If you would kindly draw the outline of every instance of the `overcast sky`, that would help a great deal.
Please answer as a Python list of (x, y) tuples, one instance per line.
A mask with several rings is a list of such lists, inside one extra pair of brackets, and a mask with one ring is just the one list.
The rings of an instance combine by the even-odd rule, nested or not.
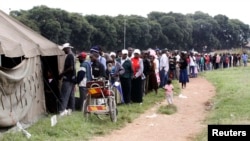
[(116, 16), (120, 14), (125, 15), (131, 15), (131, 14), (144, 16), (145, 18), (150, 12), (154, 11), (163, 12), (167, 13), (171, 11), (177, 13), (181, 13), (183, 14), (192, 13), (192, 14), (196, 11), (201, 11), (207, 13), (211, 16), (214, 16), (218, 14), (222, 14), (225, 15), (231, 19), (238, 19), (245, 23), (250, 25), (250, 0), (0, 0), (0, 9), (7, 13), (11, 10), (27, 10), (31, 9), (35, 6), (45, 5), (51, 8), (59, 8), (65, 10), (69, 12), (74, 12), (81, 13), (84, 15), (94, 14), (99, 15), (105, 15)]

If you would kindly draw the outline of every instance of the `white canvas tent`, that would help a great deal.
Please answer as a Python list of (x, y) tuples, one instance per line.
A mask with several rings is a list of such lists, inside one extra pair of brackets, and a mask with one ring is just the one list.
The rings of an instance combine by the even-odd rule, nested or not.
[[(0, 127), (6, 127), (15, 125), (18, 121), (25, 123), (31, 123), (35, 121), (42, 115), (46, 112), (45, 104), (44, 91), (44, 79), (42, 67), (43, 63), (41, 58), (49, 56), (55, 56), (57, 63), (57, 68), (58, 72), (62, 70), (64, 57), (65, 57), (64, 52), (59, 49), (57, 44), (53, 43), (11, 17), (0, 10), (0, 49), (1, 63), (2, 67), (0, 67)], [(6, 68), (4, 66), (4, 61), (3, 57), (7, 58), (10, 60), (17, 60), (20, 62), (13, 66)], [(11, 63), (7, 62), (7, 66)]]

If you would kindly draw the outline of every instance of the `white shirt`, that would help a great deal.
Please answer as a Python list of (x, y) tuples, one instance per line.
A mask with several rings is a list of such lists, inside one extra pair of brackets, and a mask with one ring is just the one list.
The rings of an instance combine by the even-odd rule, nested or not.
[(195, 56), (191, 56), (189, 57), (190, 59), (190, 66), (195, 66), (196, 64), (195, 60), (196, 62), (196, 60)]
[(166, 72), (169, 70), (169, 61), (167, 56), (164, 52), (164, 55), (163, 53), (160, 59), (160, 65), (159, 63), (160, 67), (160, 69), (161, 71), (163, 67)]
[(180, 57), (178, 53), (175, 57), (176, 57), (176, 61), (179, 62), (180, 61)]

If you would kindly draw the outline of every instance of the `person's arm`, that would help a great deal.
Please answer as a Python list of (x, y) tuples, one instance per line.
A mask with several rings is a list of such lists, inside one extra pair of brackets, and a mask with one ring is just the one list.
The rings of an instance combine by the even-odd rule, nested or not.
[(125, 73), (125, 70), (121, 64), (117, 62), (118, 72), (119, 75), (121, 75)]
[(98, 76), (102, 77), (107, 78), (105, 69), (103, 64), (100, 63), (100, 75)]
[(85, 76), (85, 72), (83, 70), (79, 70), (81, 71), (78, 71), (77, 76), (77, 84), (78, 84), (82, 81)]
[(68, 54), (67, 58), (68, 56), (70, 60), (70, 64), (72, 64), (67, 68), (64, 70), (63, 71), (60, 75), (59, 73), (59, 79), (61, 79), (63, 75), (69, 72), (74, 70), (74, 64), (75, 66), (74, 57), (72, 54)]
[(105, 58), (101, 56), (100, 63), (102, 63), (104, 67), (104, 70), (108, 69), (107, 68), (106, 63), (107, 63)]

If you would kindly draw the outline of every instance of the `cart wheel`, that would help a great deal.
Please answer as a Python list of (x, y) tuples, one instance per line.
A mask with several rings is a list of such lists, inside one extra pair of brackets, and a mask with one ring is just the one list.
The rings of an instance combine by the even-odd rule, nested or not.
[(112, 122), (116, 122), (117, 120), (117, 114), (118, 112), (117, 111), (115, 97), (111, 96), (110, 98), (109, 96), (109, 107), (110, 117)]
[(88, 118), (90, 113), (87, 111), (87, 108), (89, 104), (89, 99), (87, 96), (86, 100), (84, 100), (82, 108), (83, 115), (87, 120)]

